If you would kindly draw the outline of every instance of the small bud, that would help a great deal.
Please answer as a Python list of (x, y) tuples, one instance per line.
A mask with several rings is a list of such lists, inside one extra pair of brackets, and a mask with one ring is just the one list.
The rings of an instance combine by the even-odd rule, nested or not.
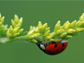
[(24, 21), (23, 20), (22, 16), (20, 19), (20, 22)]
[(44, 33), (44, 37), (48, 36), (50, 32), (50, 30), (49, 30)]
[(37, 37), (40, 36), (40, 33), (36, 33), (32, 35), (34, 36), (35, 39)]
[(35, 27), (35, 31), (38, 32), (38, 27)]
[(75, 30), (73, 29), (69, 29), (68, 28), (67, 33), (71, 33), (70, 34), (75, 32)]
[(78, 21), (76, 26), (79, 27), (83, 26), (84, 25), (84, 21)]
[(79, 19), (80, 21), (84, 21), (84, 12)]
[(9, 28), (9, 33), (13, 33), (13, 27), (11, 25)]
[(55, 33), (54, 31), (53, 33), (49, 34), (50, 39), (51, 38), (54, 37)]
[(22, 25), (22, 21), (20, 21), (17, 23), (21, 25), (20, 26)]
[(42, 24), (41, 21), (39, 21), (38, 26), (38, 32), (42, 32), (41, 31)]
[(19, 32), (20, 33), (25, 29), (20, 29)]
[(19, 27), (15, 28), (14, 28), (13, 32), (16, 33), (19, 29)]
[(35, 37), (32, 35), (28, 35), (29, 40), (30, 39)]
[(33, 39), (30, 41), (37, 43), (37, 40)]
[(65, 32), (61, 34), (60, 35), (61, 39), (62, 38), (66, 36), (68, 34)]
[(15, 26), (15, 22), (11, 19), (11, 22), (13, 26)]
[(64, 32), (64, 29), (60, 29), (56, 31), (56, 34), (60, 34)]
[(50, 43), (52, 41), (57, 41), (54, 39), (50, 39)]
[(27, 35), (33, 34), (35, 31), (36, 30), (32, 30), (28, 32)]
[(42, 25), (41, 21), (38, 22), (38, 27), (41, 27)]
[(0, 22), (0, 27), (2, 24), (2, 22)]
[(6, 34), (8, 38), (9, 38), (13, 35), (8, 32), (10, 31), (7, 31), (7, 34)]
[(49, 40), (49, 39), (52, 37), (48, 36), (45, 38)]
[(70, 24), (68, 20), (63, 26), (64, 29), (67, 30), (68, 30), (68, 29), (70, 26)]
[(21, 33), (14, 33), (13, 37), (14, 35), (14, 37), (19, 35)]
[(1, 18), (1, 14), (0, 12), (0, 16)]
[(15, 15), (14, 18), (15, 24), (17, 24), (19, 19), (17, 15)]
[(73, 37), (70, 35), (66, 35), (65, 39), (66, 37), (66, 39), (71, 38)]
[(1, 19), (2, 24), (4, 21), (4, 17), (5, 19), (4, 15)]
[(82, 15), (79, 19), (80, 21), (84, 21), (84, 19)]
[(17, 26), (16, 24), (14, 28), (19, 27), (21, 27), (21, 23), (18, 23)]
[(47, 27), (45, 30), (45, 32), (49, 30), (50, 28), (51, 27)]
[(84, 28), (76, 28), (76, 30), (75, 28), (76, 32), (80, 32), (84, 30)]
[(70, 25), (71, 28), (75, 27), (77, 21), (75, 21), (77, 20), (73, 21)]
[(55, 30), (56, 32), (59, 28), (60, 30), (60, 22), (59, 20), (55, 26)]
[(30, 30), (33, 30), (33, 28), (34, 27), (30, 26)]
[(46, 27), (47, 27), (47, 23), (46, 22), (43, 26), (42, 24), (41, 30), (43, 33)]
[(67, 25), (69, 22), (70, 21), (68, 21), (64, 23), (63, 26), (63, 27)]

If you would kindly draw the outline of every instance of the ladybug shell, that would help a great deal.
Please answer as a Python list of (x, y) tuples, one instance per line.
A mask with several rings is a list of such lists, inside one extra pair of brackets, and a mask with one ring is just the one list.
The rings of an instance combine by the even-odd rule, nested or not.
[(41, 42), (36, 43), (37, 45), (40, 49), (41, 50), (45, 53), (51, 55), (59, 54), (60, 53), (64, 50), (65, 50), (65, 49), (67, 46), (68, 42), (66, 41), (62, 41), (59, 43), (55, 43), (57, 42), (52, 43), (51, 41), (51, 44), (45, 46), (45, 49), (42, 49), (40, 46), (40, 44), (44, 44), (43, 45), (45, 44)]
[(68, 42), (67, 41), (63, 41), (60, 43), (51, 44), (47, 46), (46, 45), (45, 52), (46, 53), (50, 55), (54, 55), (62, 52), (67, 46)]

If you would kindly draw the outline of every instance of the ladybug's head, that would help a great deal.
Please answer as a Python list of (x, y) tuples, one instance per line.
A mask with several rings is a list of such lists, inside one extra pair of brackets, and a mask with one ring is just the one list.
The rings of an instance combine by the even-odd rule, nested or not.
[(39, 41), (36, 43), (39, 48), (44, 51), (45, 51), (45, 47), (44, 43), (43, 43), (40, 41)]

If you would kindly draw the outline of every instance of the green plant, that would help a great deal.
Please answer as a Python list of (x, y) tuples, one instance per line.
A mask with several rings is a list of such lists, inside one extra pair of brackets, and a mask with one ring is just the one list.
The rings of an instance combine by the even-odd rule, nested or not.
[(60, 39), (65, 39), (66, 40), (70, 38), (75, 35), (79, 34), (80, 32), (84, 30), (84, 12), (81, 17), (80, 17), (78, 21), (76, 20), (74, 20), (71, 24), (69, 21), (65, 22), (61, 27), (60, 21), (59, 20), (56, 24), (53, 32), (50, 32), (50, 27), (47, 26), (47, 23), (43, 24), (42, 25), (41, 21), (38, 22), (38, 26), (34, 27), (36, 26), (30, 26), (30, 30), (27, 32), (23, 32), (24, 29), (20, 28), (21, 27), (23, 18), (21, 16), (20, 20), (16, 14), (14, 17), (14, 21), (13, 19), (11, 20), (12, 26), (11, 24), (9, 28), (8, 29), (8, 25), (5, 25), (3, 24), (4, 20), (4, 15), (2, 18), (0, 13), (0, 43), (5, 43), (17, 40), (21, 40), (30, 42), (35, 43), (37, 43), (38, 39), (39, 40), (43, 41), (43, 37), (44, 38), (46, 42), (57, 41), (62, 40)]

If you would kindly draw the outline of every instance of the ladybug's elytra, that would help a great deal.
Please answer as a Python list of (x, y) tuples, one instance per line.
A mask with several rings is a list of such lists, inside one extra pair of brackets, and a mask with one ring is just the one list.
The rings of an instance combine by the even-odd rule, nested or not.
[(60, 43), (58, 42), (53, 42), (47, 43), (49, 42), (43, 43), (40, 41), (39, 41), (36, 43), (39, 48), (45, 53), (50, 55), (54, 55), (62, 52), (67, 46), (68, 42), (66, 41), (60, 41)]

